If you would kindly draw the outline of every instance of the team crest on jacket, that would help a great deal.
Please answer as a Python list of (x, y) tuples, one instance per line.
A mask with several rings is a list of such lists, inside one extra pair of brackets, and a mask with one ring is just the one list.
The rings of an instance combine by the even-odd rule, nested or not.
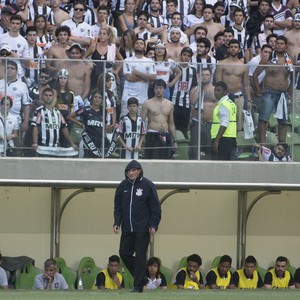
[(139, 188), (136, 190), (136, 196), (141, 196), (142, 195), (143, 189)]

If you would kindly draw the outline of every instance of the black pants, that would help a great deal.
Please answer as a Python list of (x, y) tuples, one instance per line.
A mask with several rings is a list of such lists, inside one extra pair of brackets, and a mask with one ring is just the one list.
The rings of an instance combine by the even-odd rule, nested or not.
[(121, 258), (129, 271), (132, 275), (134, 279), (134, 288), (142, 290), (143, 286), (143, 281), (146, 271), (147, 255), (148, 245), (149, 247), (150, 236), (149, 232), (135, 232), (131, 233), (126, 232), (122, 232), (119, 253)]
[(233, 138), (222, 137), (219, 142), (219, 144), (218, 153), (212, 153), (212, 159), (215, 160), (234, 160), (236, 152), (236, 140), (237, 139)]

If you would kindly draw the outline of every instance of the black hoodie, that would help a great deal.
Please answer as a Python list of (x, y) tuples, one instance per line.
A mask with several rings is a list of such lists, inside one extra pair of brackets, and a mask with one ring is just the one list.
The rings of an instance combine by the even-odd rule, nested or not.
[[(116, 190), (114, 204), (114, 225), (118, 226), (122, 225), (122, 232), (148, 232), (149, 228), (153, 228), (157, 229), (161, 218), (161, 209), (155, 186), (151, 181), (143, 177), (143, 170), (139, 162), (133, 160), (125, 167), (125, 177), (127, 178), (120, 183)], [(138, 178), (132, 182), (127, 176), (127, 171), (134, 168), (142, 170)]]

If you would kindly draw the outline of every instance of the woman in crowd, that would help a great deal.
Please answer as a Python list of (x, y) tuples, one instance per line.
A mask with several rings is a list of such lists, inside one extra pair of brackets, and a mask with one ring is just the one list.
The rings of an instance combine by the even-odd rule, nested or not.
[[(101, 92), (96, 89), (92, 94), (90, 102), (90, 107), (85, 107), (81, 108), (75, 112), (73, 112), (68, 116), (68, 120), (78, 125), (84, 129), (81, 135), (83, 143), (84, 158), (98, 158), (103, 157), (102, 145), (103, 137), (104, 132), (105, 142), (104, 148), (108, 147), (107, 146), (107, 140), (103, 126), (104, 125), (103, 118), (103, 104)], [(76, 119), (80, 116), (80, 120)]]
[[(74, 107), (74, 95), (73, 91), (70, 90), (68, 84), (69, 73), (66, 69), (62, 69), (58, 72), (57, 76), (58, 75), (55, 85), (55, 89), (57, 92), (57, 101), (56, 106), (60, 111), (66, 121), (69, 114), (73, 111)], [(60, 135), (60, 146), (63, 147), (68, 147), (68, 144), (62, 133)], [(67, 126), (69, 131), (70, 134), (71, 132), (72, 126), (72, 122), (67, 122)]]
[(135, 1), (133, 0), (125, 0), (125, 10), (118, 18), (119, 23), (121, 31), (122, 32), (123, 32), (129, 29), (133, 30), (136, 26), (135, 15), (134, 16), (135, 10)]
[[(159, 42), (155, 45), (154, 52), (154, 60), (156, 63), (156, 70), (157, 74), (156, 79), (162, 79), (166, 82), (167, 86), (164, 96), (167, 99), (171, 98), (170, 97), (170, 88), (172, 88), (176, 82), (177, 82), (181, 75), (181, 71), (179, 67), (172, 59), (168, 59), (167, 56), (167, 50), (165, 44), (161, 42)], [(154, 97), (154, 89), (152, 85), (150, 83), (148, 90), (148, 97), (150, 98)]]
[(113, 92), (111, 90), (113, 77), (109, 74), (103, 74), (99, 76), (97, 84), (102, 95), (104, 95), (105, 119), (106, 131), (107, 133), (111, 133), (115, 127), (117, 118), (117, 106), (116, 99)]
[(51, 44), (53, 40), (53, 38), (48, 29), (47, 25), (47, 21), (45, 16), (43, 15), (39, 15), (35, 18), (34, 23), (35, 28), (36, 26), (37, 34), (37, 45), (41, 47), (44, 51), (44, 52), (51, 47)]
[[(113, 70), (113, 62), (117, 60), (118, 61), (123, 60), (123, 58), (119, 52), (119, 51), (115, 44), (111, 43), (111, 38), (113, 34), (111, 28), (107, 27), (108, 28), (100, 28), (99, 36), (96, 42), (93, 46), (92, 50), (93, 52), (91, 57), (94, 62), (94, 68), (92, 72), (92, 89), (96, 88), (97, 79), (99, 75), (104, 73), (104, 70)], [(115, 73), (118, 73), (122, 66), (120, 63), (116, 68)]]
[(0, 102), (1, 106), (0, 117), (0, 156), (4, 156), (5, 146), (6, 148), (6, 156), (14, 156), (14, 140), (18, 138), (18, 131), (19, 127), (17, 118), (16, 116), (11, 114), (10, 110), (13, 104), (13, 101), (11, 97), (7, 96), (8, 97), (3, 97)]
[(130, 57), (132, 57), (134, 54), (134, 45), (136, 40), (136, 36), (133, 30), (127, 30), (122, 33), (120, 43), (120, 47), (119, 51), (123, 58), (124, 59)]

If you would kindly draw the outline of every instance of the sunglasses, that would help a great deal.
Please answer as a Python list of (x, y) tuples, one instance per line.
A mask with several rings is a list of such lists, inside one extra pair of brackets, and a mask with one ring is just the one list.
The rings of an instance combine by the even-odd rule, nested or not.
[(85, 10), (82, 8), (74, 8), (74, 11), (81, 11), (81, 12)]
[(40, 78), (43, 79), (49, 79), (49, 76), (41, 75)]

